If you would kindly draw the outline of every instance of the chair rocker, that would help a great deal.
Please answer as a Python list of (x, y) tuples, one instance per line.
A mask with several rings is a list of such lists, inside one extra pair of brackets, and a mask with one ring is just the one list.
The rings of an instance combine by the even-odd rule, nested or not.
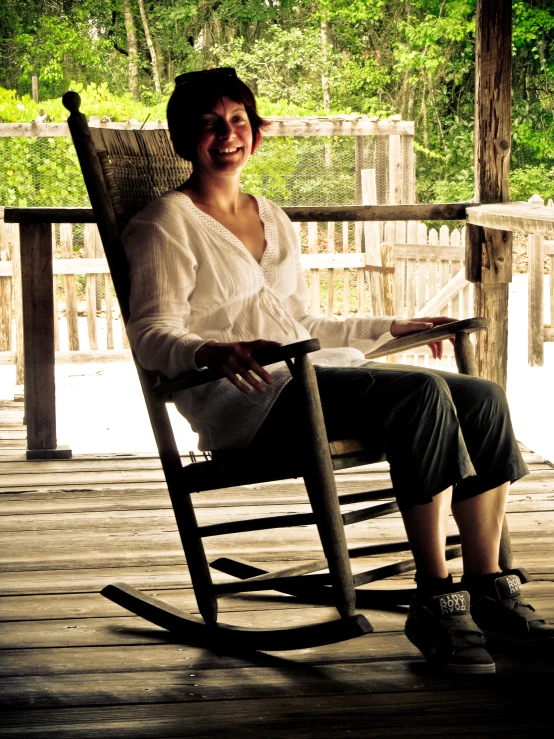
[[(123, 583), (106, 586), (101, 594), (147, 620), (176, 634), (180, 639), (240, 649), (277, 650), (304, 648), (337, 642), (369, 633), (374, 629), (364, 615), (355, 613), (356, 606), (382, 606), (408, 602), (414, 589), (386, 591), (355, 590), (358, 586), (415, 569), (413, 558), (353, 576), (349, 558), (409, 550), (407, 541), (347, 549), (344, 526), (399, 510), (394, 499), (362, 510), (341, 513), (340, 505), (393, 497), (391, 489), (338, 496), (333, 471), (384, 460), (381, 450), (368, 450), (356, 439), (328, 443), (314, 370), (307, 355), (320, 347), (315, 339), (259, 352), (255, 358), (263, 365), (285, 360), (299, 391), (298, 421), (304, 424), (304, 447), (300, 459), (252, 459), (247, 452), (214, 452), (212, 458), (183, 466), (170, 423), (166, 405), (172, 393), (221, 378), (211, 370), (187, 372), (171, 382), (136, 364), (201, 618), (172, 607)], [(167, 130), (122, 130), (89, 128), (85, 116), (79, 112), (80, 97), (68, 91), (62, 101), (70, 113), (68, 121), (125, 323), (129, 316), (129, 277), (120, 233), (130, 218), (163, 192), (177, 187), (190, 176), (191, 166), (174, 153)], [(242, 561), (221, 557), (210, 566), (238, 579), (220, 584), (213, 583), (202, 539), (214, 535), (303, 525), (316, 523), (324, 556), (317, 561), (271, 573)], [(192, 493), (293, 477), (303, 477), (313, 512), (198, 526), (191, 498)], [(298, 596), (302, 601), (335, 605), (340, 618), (299, 627), (264, 630), (237, 627), (218, 622), (218, 595), (271, 589)], [(369, 357), (383, 356), (453, 337), (458, 371), (476, 375), (476, 363), (468, 334), (486, 327), (484, 319), (472, 318), (388, 342)], [(448, 558), (460, 556), (459, 537), (449, 537)], [(509, 563), (509, 537), (504, 531), (504, 563)]]

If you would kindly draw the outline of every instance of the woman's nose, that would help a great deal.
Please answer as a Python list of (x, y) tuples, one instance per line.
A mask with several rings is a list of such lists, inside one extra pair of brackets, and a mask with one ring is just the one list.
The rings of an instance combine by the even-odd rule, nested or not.
[(224, 120), (220, 120), (218, 124), (216, 131), (218, 136), (222, 138), (232, 138), (235, 134), (232, 125), (228, 122)]

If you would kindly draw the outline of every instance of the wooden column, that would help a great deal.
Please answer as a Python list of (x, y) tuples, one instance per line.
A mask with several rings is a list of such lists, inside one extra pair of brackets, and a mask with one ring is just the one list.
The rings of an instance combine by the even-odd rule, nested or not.
[[(511, 139), (511, 50), (512, 0), (477, 0), (476, 37), (475, 147), (475, 200), (483, 204), (509, 201), (508, 180)], [(507, 378), (508, 293), (512, 273), (512, 232), (479, 228), (468, 224), (466, 241), (467, 255), (467, 279), (475, 283), (475, 314), (489, 319), (489, 330), (480, 334), (477, 341), (477, 360), (480, 376), (494, 380), (506, 388)]]
[(27, 459), (71, 458), (71, 450), (66, 447), (57, 447), (55, 395), (54, 304), (52, 285), (53, 281), (52, 256), (52, 229), (50, 223), (20, 223), (21, 272), (22, 288), (25, 374), (24, 378), (27, 431)]

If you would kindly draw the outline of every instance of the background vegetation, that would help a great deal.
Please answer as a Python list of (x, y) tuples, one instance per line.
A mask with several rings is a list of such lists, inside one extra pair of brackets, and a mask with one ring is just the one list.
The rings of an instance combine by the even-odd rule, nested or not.
[[(122, 120), (164, 117), (165, 102), (177, 73), (218, 65), (233, 65), (258, 94), (263, 115), (356, 113), (380, 116), (397, 114), (416, 123), (418, 200), (423, 201), (449, 201), (471, 199), (473, 188), (474, 21), (475, 0), (24, 0), (5, 0), (0, 10), (0, 116), (6, 122), (34, 120), (41, 106), (52, 121), (66, 118), (59, 98), (69, 86), (82, 91), (85, 112)], [(525, 199), (537, 191), (545, 198), (554, 197), (554, 0), (515, 0), (513, 44), (514, 66), (513, 133), (511, 199)], [(37, 146), (42, 146), (40, 167), (50, 169), (59, 186), (41, 194), (44, 204), (60, 204), (60, 199), (83, 197), (82, 184), (74, 175), (75, 164), (71, 146), (58, 138), (39, 143), (25, 138), (12, 143), (0, 139), (2, 167), (7, 174), (0, 185), (0, 205), (25, 204), (36, 188), (20, 181), (24, 167), (36, 162)], [(256, 167), (249, 171), (250, 185), (284, 201), (284, 178), (264, 182), (264, 168), (278, 161), (285, 171), (293, 166), (299, 149), (274, 141), (261, 152)], [(30, 97), (32, 74), (39, 78), (41, 104), (36, 105)]]

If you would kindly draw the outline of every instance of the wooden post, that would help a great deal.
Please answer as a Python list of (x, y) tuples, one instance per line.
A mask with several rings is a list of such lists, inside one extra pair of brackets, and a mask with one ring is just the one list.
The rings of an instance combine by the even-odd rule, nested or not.
[(375, 159), (376, 181), (377, 203), (381, 205), (388, 203), (387, 182), (388, 178), (387, 175), (388, 163), (387, 148), (388, 137), (383, 135), (374, 135), (375, 145)]
[(400, 135), (391, 135), (389, 138), (389, 204), (399, 204), (403, 202), (403, 182), (402, 174), (403, 167)]
[(364, 136), (354, 135), (355, 153), (355, 200), (356, 204), (362, 204), (362, 195), (361, 172), (363, 165), (363, 150)]
[[(58, 311), (57, 300), (57, 275), (54, 275), (52, 280), (53, 298), (53, 313), (54, 319), (53, 323), (54, 333), (54, 345), (55, 351), (60, 351), (59, 338)], [(55, 259), (56, 247), (56, 226), (53, 222), (51, 225), (52, 237), (52, 258)]]
[(53, 276), (52, 253), (52, 229), (50, 223), (20, 223), (21, 268), (24, 336), (25, 372), (25, 399), (27, 430), (27, 459), (71, 458), (71, 450), (66, 447), (57, 447), (56, 430), (54, 325), (54, 306), (52, 286)]
[(403, 198), (402, 202), (411, 204), (415, 202), (415, 168), (414, 135), (403, 135), (401, 138), (402, 152), (402, 169), (403, 191)]
[[(102, 301), (102, 278), (98, 274), (96, 282), (96, 308), (97, 314), (101, 312), (103, 308)], [(101, 241), (100, 235), (96, 226), (95, 231), (95, 258), (103, 258), (105, 255)]]
[(111, 276), (108, 274), (105, 275), (105, 302), (107, 349), (109, 350), (114, 349), (113, 315), (112, 283)]
[[(376, 222), (365, 222), (364, 227), (365, 250), (369, 265), (381, 267), (380, 230), (380, 224)], [(381, 274), (369, 271), (368, 275), (370, 304), (373, 316), (385, 316), (383, 279)], [(375, 169), (363, 169), (361, 173), (362, 191), (362, 200), (364, 205), (376, 204), (376, 186)]]
[(549, 285), (550, 307), (550, 327), (554, 329), (554, 254), (551, 253), (549, 256)]
[(544, 366), (544, 308), (543, 304), (544, 280), (544, 240), (542, 234), (530, 234), (528, 239), (528, 366)]
[[(483, 204), (509, 201), (508, 178), (511, 141), (511, 104), (512, 0), (477, 0), (476, 20), (475, 162), (475, 200)], [(475, 283), (474, 302), (475, 314), (487, 318), (489, 322), (488, 331), (478, 333), (476, 350), (479, 375), (500, 383), (505, 389), (507, 382), (508, 290), (511, 279), (512, 237), (510, 232), (480, 228), (468, 225), (466, 243), (466, 264), (468, 280)]]
[[(315, 314), (320, 314), (320, 294), (319, 269), (310, 269), (310, 278), (311, 312)], [(310, 222), (308, 225), (308, 241), (309, 253), (314, 254), (318, 254), (318, 226), (317, 222)]]
[[(0, 276), (0, 351), (11, 351), (12, 345), (12, 278), (7, 276)], [(6, 225), (3, 220), (0, 220), (0, 261), (10, 261), (10, 257), (6, 229)]]
[[(334, 314), (334, 274), (335, 272), (333, 268), (328, 268), (328, 304), (327, 313), (329, 318), (332, 318)], [(335, 249), (335, 222), (328, 222), (327, 243), (327, 253), (334, 253)]]
[[(343, 274), (344, 281), (343, 286), (343, 317), (348, 318), (350, 313), (349, 298), (349, 291), (350, 273), (348, 269), (344, 269)], [(349, 229), (349, 223), (345, 221), (346, 222), (342, 222), (342, 253), (348, 253)]]
[[(68, 346), (70, 351), (76, 351), (80, 350), (78, 324), (78, 310), (74, 275), (64, 275), (64, 280), (66, 303), (66, 317), (68, 337)], [(67, 223), (65, 224), (60, 224), (60, 233), (61, 255), (63, 259), (71, 259), (73, 256), (73, 238), (72, 224)]]
[[(89, 342), (91, 350), (98, 350), (96, 299), (97, 279), (95, 274), (87, 274), (86, 279), (86, 307), (88, 334)], [(84, 250), (85, 258), (96, 258), (96, 224), (86, 224), (84, 231)]]
[(38, 104), (39, 100), (38, 79), (36, 75), (32, 75), (32, 97), (34, 102)]
[[(366, 313), (365, 304), (365, 267), (361, 267), (357, 269), (358, 304), (357, 317), (365, 317)], [(362, 252), (363, 222), (356, 222), (354, 225), (354, 232), (355, 250), (358, 254)]]
[(24, 336), (22, 302), (21, 267), (20, 251), (19, 228), (17, 224), (10, 224), (12, 239), (12, 272), (15, 320), (16, 328), (15, 350), (16, 376), (16, 386), (23, 386), (24, 382)]

